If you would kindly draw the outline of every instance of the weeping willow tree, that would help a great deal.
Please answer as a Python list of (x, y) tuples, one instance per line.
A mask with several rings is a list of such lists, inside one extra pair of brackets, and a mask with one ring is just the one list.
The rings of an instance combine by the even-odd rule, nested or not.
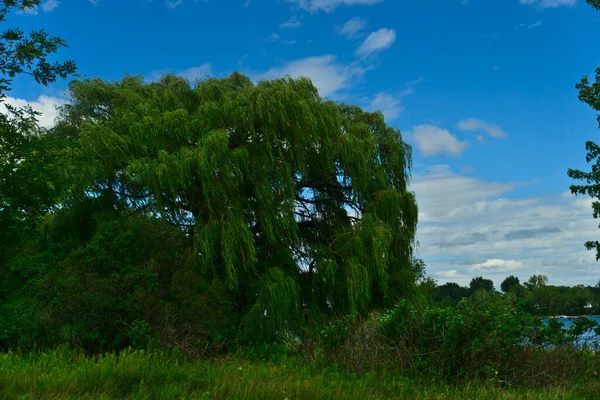
[(87, 196), (110, 198), (122, 212), (163, 218), (186, 232), (198, 258), (199, 268), (209, 269), (237, 296), (244, 335), (250, 340), (273, 339), (299, 330), (311, 319), (356, 312), (361, 313), (414, 293), (415, 277), (411, 263), (418, 213), (414, 194), (406, 190), (411, 168), (411, 147), (404, 142), (399, 131), (386, 125), (381, 114), (364, 112), (359, 107), (322, 100), (309, 79), (279, 79), (255, 83), (236, 72), (228, 78), (202, 80), (192, 86), (187, 80), (167, 75), (157, 82), (146, 83), (138, 76), (111, 83), (96, 79), (73, 82), (70, 86), (72, 103), (63, 107), (57, 128), (78, 139), (69, 153), (78, 185)]

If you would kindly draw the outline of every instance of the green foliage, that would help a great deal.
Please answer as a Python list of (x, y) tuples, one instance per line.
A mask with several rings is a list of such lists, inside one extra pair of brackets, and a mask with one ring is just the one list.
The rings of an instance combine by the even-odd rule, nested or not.
[(285, 78), (253, 84), (248, 78), (236, 73), (227, 78), (202, 80), (192, 87), (185, 79), (165, 75), (159, 82), (147, 83), (131, 76), (113, 84), (99, 80), (74, 81), (70, 86), (73, 103), (65, 106), (55, 131), (58, 136), (75, 138), (63, 152), (72, 170), (69, 198), (92, 197), (106, 198), (119, 213), (159, 218), (187, 233), (194, 251), (200, 254), (201, 268), (223, 283), (235, 297), (242, 319), (242, 336), (248, 341), (279, 340), (289, 334), (300, 334), (307, 322), (312, 326), (324, 316), (361, 313), (416, 293), (415, 282), (423, 267), (413, 262), (412, 253), (418, 213), (414, 194), (407, 191), (411, 161), (411, 150), (397, 130), (386, 126), (380, 113), (366, 113), (357, 107), (322, 100), (310, 80)]
[(321, 331), (320, 339), (324, 346), (330, 350), (335, 350), (335, 348), (343, 344), (350, 336), (350, 329), (357, 321), (357, 314), (351, 314), (333, 321)]
[[(570, 178), (585, 182), (585, 184), (570, 186), (571, 193), (577, 195), (587, 195), (594, 199), (600, 198), (600, 147), (592, 141), (587, 141), (585, 147), (587, 152), (586, 157), (586, 162), (590, 163), (594, 161), (592, 165), (591, 172), (585, 172), (580, 170), (568, 169), (567, 174)], [(590, 106), (594, 110), (600, 112), (600, 67), (595, 70), (595, 82), (591, 83), (586, 75), (576, 86), (579, 92), (579, 99)], [(589, 250), (595, 249), (596, 253), (596, 260), (600, 260), (600, 241), (587, 241), (584, 246)], [(597, 219), (600, 215), (600, 202), (596, 200), (592, 201), (593, 217)], [(600, 11), (600, 2), (597, 0), (586, 0), (590, 5)], [(597, 119), (600, 128), (600, 113), (599, 113)]]
[(478, 291), (472, 298), (462, 300), (457, 307), (436, 308), (419, 311), (407, 302), (402, 302), (381, 316), (381, 328), (397, 350), (400, 357), (410, 360), (409, 367), (419, 374), (433, 374), (448, 379), (490, 378), (489, 371), (502, 371), (507, 374), (512, 358), (518, 353), (523, 342), (531, 333), (533, 318), (520, 311), (509, 301), (498, 295), (484, 291)]
[(273, 268), (264, 274), (258, 288), (258, 298), (243, 318), (244, 328), (243, 332), (245, 341), (250, 343), (263, 340), (272, 341), (278, 338), (293, 336), (303, 325), (303, 315), (301, 314), (299, 290), (297, 282), (279, 269)]
[(510, 288), (521, 284), (520, 283), (519, 278), (516, 277), (512, 275), (508, 277), (501, 283), (501, 290), (506, 293), (510, 291)]
[[(232, 336), (231, 327), (236, 321), (232, 306), (224, 287), (219, 282), (201, 274), (198, 268), (199, 260), (186, 247), (186, 239), (183, 234), (164, 222), (137, 217), (101, 222), (89, 242), (83, 245), (75, 240), (62, 237), (57, 243), (51, 237), (33, 247), (14, 262), (13, 270), (21, 281), (20, 290), (13, 292), (8, 301), (0, 307), (0, 346), (11, 348), (29, 348), (51, 346), (66, 342), (89, 352), (99, 352), (133, 346), (143, 348), (161, 345), (177, 346), (184, 352), (200, 354), (209, 351), (218, 351), (224, 339)], [(54, 221), (61, 222), (60, 213)]]
[[(12, 285), (11, 278), (6, 266), (20, 244), (28, 238), (41, 218), (55, 202), (62, 188), (55, 178), (60, 170), (56, 168), (54, 145), (55, 137), (40, 137), (43, 130), (37, 127), (36, 118), (39, 114), (28, 107), (18, 109), (3, 102), (11, 88), (12, 78), (23, 74), (32, 76), (37, 82), (46, 85), (60, 77), (64, 78), (75, 72), (75, 65), (72, 61), (50, 63), (49, 58), (61, 48), (66, 46), (65, 42), (57, 37), (50, 37), (44, 30), (31, 32), (27, 37), (20, 28), (13, 28), (0, 32), (0, 107), (7, 112), (0, 112), (0, 280), (6, 284), (0, 287), (0, 301), (3, 297), (8, 285)], [(0, 23), (6, 22), (6, 16), (13, 10), (26, 10), (39, 6), (40, 0), (4, 0), (0, 5)]]
[(529, 279), (525, 284), (526, 287), (531, 290), (538, 289), (539, 289), (547, 285), (548, 281), (548, 277), (545, 275), (532, 275)]
[(448, 283), (438, 286), (435, 291), (434, 298), (435, 301), (446, 306), (455, 305), (463, 298), (470, 296), (470, 289), (467, 287), (462, 287), (456, 283), (452, 282), (448, 282)]
[(371, 313), (369, 317), (353, 321), (336, 321), (322, 335), (317, 345), (311, 342), (303, 343), (305, 359), (324, 368), (332, 365), (341, 370), (362, 373), (387, 371), (427, 382), (443, 381), (460, 386), (465, 382), (485, 382), (502, 387), (531, 386), (539, 387), (558, 382), (581, 387), (598, 378), (594, 371), (599, 365), (593, 351), (581, 346), (580, 333), (595, 334), (599, 329), (593, 321), (583, 319), (566, 330), (558, 320), (550, 320), (547, 324), (521, 310), (514, 293), (502, 294), (480, 290), (467, 299), (463, 299), (457, 307), (444, 307), (424, 308), (404, 300), (383, 313)]
[(484, 277), (477, 277), (472, 279), (470, 283), (470, 287), (471, 293), (475, 293), (476, 291), (481, 290), (490, 291), (490, 292), (495, 290), (494, 285), (492, 280), (483, 278)]
[[(519, 283), (519, 279), (513, 276), (509, 276), (502, 282), (501, 287), (505, 296), (512, 296), (521, 309), (533, 315), (546, 316), (567, 315), (572, 316), (595, 315), (600, 313), (600, 288), (581, 285), (570, 287), (549, 285), (547, 275), (533, 275), (523, 285)], [(424, 289), (423, 293), (430, 293), (430, 300), (429, 305), (448, 306), (456, 306), (462, 299), (475, 295), (471, 289), (451, 282), (438, 286), (433, 282), (428, 282), (423, 288), (425, 281), (419, 285)], [(484, 279), (488, 288), (492, 287), (492, 281)]]
[(597, 10), (600, 10), (600, 0), (586, 0), (586, 2)]
[[(5, 30), (0, 35), (0, 72), (3, 76), (0, 80), (0, 103), (6, 96), (6, 91), (10, 90), (11, 79), (20, 74), (30, 75), (39, 83), (45, 85), (54, 81), (59, 77), (64, 78), (76, 71), (75, 63), (71, 61), (51, 63), (47, 58), (61, 48), (66, 46), (65, 40), (57, 37), (51, 37), (43, 30), (30, 32), (28, 36), (19, 28)], [(13, 9), (27, 10), (39, 6), (40, 0), (4, 0), (0, 6), (0, 23), (6, 21), (6, 15)]]

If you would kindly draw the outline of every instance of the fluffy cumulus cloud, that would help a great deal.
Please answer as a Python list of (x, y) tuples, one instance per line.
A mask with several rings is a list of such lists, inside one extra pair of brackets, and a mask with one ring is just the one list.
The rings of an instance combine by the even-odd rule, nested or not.
[(520, 4), (527, 5), (532, 5), (541, 8), (556, 8), (562, 6), (572, 6), (576, 4), (576, 0), (520, 0)]
[(400, 114), (404, 108), (400, 104), (400, 99), (393, 96), (385, 92), (381, 92), (376, 95), (371, 102), (370, 106), (372, 111), (379, 111), (383, 114), (386, 121), (389, 122), (397, 118)]
[(355, 64), (347, 65), (337, 63), (336, 55), (324, 55), (326, 56), (309, 57), (289, 62), (281, 66), (273, 68), (259, 75), (255, 78), (272, 79), (288, 75), (293, 78), (306, 77), (310, 79), (317, 88), (321, 96), (328, 97), (335, 95), (340, 91), (349, 87), (353, 81), (361, 77), (365, 70)]
[[(41, 115), (37, 117), (40, 127), (49, 128), (53, 126), (58, 115), (57, 107), (66, 103), (66, 100), (61, 98), (50, 96), (42, 95), (33, 101), (28, 101), (20, 98), (6, 97), (3, 102), (14, 107), (20, 108), (29, 105), (33, 110), (41, 113)], [(0, 112), (6, 113), (6, 109), (4, 105), (0, 104)]]
[(600, 270), (594, 252), (585, 250), (584, 243), (598, 236), (598, 223), (592, 218), (591, 198), (572, 196), (569, 192), (541, 197), (519, 197), (519, 188), (532, 182), (493, 182), (463, 175), (455, 172), (445, 165), (439, 165), (414, 174), (410, 190), (415, 192), (419, 208), (419, 221), (417, 237), (420, 245), (416, 254), (428, 264), (427, 273), (441, 283), (453, 281), (466, 286), (475, 275), (493, 279), (497, 288), (506, 276), (515, 275), (524, 281), (534, 274), (548, 274), (550, 283), (567, 285), (584, 284), (594, 285), (598, 280)]
[(396, 33), (394, 29), (382, 28), (377, 31), (371, 33), (362, 43), (355, 52), (355, 55), (359, 57), (367, 57), (380, 52), (384, 50), (388, 49), (392, 46), (396, 39)]
[(407, 134), (408, 141), (417, 147), (422, 155), (426, 157), (441, 154), (456, 156), (460, 155), (470, 144), (466, 141), (460, 141), (447, 130), (433, 125), (419, 125), (414, 127), (412, 131)]
[(286, 0), (287, 2), (294, 3), (300, 8), (307, 10), (312, 12), (322, 10), (320, 11), (330, 12), (334, 11), (337, 7), (341, 6), (362, 5), (373, 5), (379, 3), (385, 0)]
[(354, 17), (349, 20), (343, 25), (337, 27), (336, 32), (341, 36), (345, 36), (349, 38), (353, 38), (357, 36), (359, 32), (360, 32), (366, 28), (368, 22), (369, 21), (365, 18)]
[(485, 131), (489, 136), (499, 138), (503, 138), (508, 136), (506, 132), (500, 127), (483, 121), (475, 118), (471, 118), (469, 119), (461, 120), (457, 125), (458, 128), (465, 131)]

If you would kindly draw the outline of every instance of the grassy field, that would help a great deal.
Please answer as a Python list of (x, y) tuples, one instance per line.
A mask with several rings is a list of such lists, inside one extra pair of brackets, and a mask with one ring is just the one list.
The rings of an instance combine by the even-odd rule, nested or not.
[(275, 363), (258, 361), (252, 362), (240, 357), (228, 357), (213, 361), (182, 361), (175, 357), (160, 353), (149, 354), (142, 351), (128, 351), (119, 355), (109, 354), (95, 358), (84, 357), (81, 353), (63, 348), (56, 351), (22, 355), (9, 353), (0, 355), (0, 399), (253, 399), (362, 399), (388, 399), (399, 398), (422, 399), (566, 399), (597, 398), (591, 387), (565, 387), (557, 386), (545, 389), (503, 388), (499, 382), (468, 383), (455, 387), (433, 382), (418, 383), (392, 373), (360, 375), (320, 369), (315, 366), (302, 366), (298, 361), (290, 360)]

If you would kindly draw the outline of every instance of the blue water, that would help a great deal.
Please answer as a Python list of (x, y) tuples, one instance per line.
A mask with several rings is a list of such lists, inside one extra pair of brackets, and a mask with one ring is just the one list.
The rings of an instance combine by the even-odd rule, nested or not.
[[(594, 347), (600, 346), (600, 337), (596, 335), (594, 331), (589, 331), (577, 337), (577, 344), (580, 345), (586, 344), (590, 345)], [(576, 318), (571, 319), (569, 318), (558, 318), (557, 320), (563, 323), (563, 329), (567, 329), (571, 327)], [(587, 318), (596, 322), (600, 324), (600, 316), (589, 316)], [(542, 323), (547, 324), (548, 322), (548, 318), (544, 318)]]

